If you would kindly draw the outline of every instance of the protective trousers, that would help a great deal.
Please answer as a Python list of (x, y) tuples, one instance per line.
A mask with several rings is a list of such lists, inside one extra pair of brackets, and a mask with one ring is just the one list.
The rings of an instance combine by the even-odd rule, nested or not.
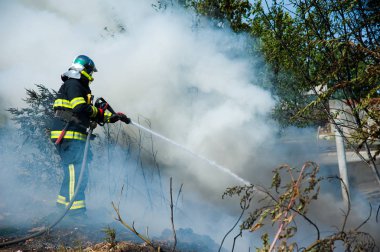
[[(67, 206), (74, 195), (74, 192), (77, 186), (78, 181), (81, 169), (85, 146), (85, 141), (75, 140), (69, 140), (63, 139), (61, 143), (56, 146), (59, 154), (61, 158), (61, 162), (64, 173), (64, 176), (60, 191), (57, 200), (57, 206), (64, 208)], [(87, 185), (88, 179), (88, 163), (92, 157), (91, 151), (89, 151), (87, 160), (88, 160), (84, 168), (85, 169), (81, 183), (77, 194), (74, 202), (70, 209), (69, 214), (76, 214), (85, 212), (86, 208), (85, 199), (85, 190)]]

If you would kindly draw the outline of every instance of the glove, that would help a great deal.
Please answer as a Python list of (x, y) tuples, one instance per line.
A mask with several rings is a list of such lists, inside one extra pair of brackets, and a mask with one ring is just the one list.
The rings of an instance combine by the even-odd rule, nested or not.
[(131, 123), (131, 119), (129, 118), (124, 114), (120, 112), (118, 112), (117, 115), (118, 115), (120, 120), (125, 123), (127, 124)]
[(114, 123), (120, 120), (121, 121), (127, 123), (125, 124), (129, 124), (131, 122), (130, 118), (129, 118), (124, 114), (120, 112), (117, 113), (112, 115), (109, 120), (111, 122), (109, 123)]
[(109, 122), (112, 123), (114, 123), (120, 120), (120, 118), (118, 114), (112, 114), (110, 118), (109, 117)]

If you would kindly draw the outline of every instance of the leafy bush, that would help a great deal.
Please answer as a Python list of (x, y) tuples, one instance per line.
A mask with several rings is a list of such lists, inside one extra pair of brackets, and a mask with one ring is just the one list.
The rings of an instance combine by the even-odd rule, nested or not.
[(17, 148), (18, 152), (18, 157), (22, 162), (22, 175), (25, 180), (30, 182), (38, 180), (39, 182), (56, 184), (60, 177), (61, 172), (59, 164), (59, 158), (53, 145), (50, 140), (50, 132), (51, 124), (54, 113), (52, 107), (56, 95), (56, 91), (47, 89), (44, 85), (36, 84), (37, 89), (26, 89), (26, 99), (24, 99), (27, 106), (24, 108), (9, 108), (8, 110), (11, 114), (11, 119), (19, 126), (18, 130), (18, 134), (20, 141)]

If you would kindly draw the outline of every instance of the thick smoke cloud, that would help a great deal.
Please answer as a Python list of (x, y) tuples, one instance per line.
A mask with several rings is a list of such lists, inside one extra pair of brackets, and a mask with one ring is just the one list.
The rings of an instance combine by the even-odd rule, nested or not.
[[(243, 176), (248, 174), (246, 167), (254, 168), (250, 162), (253, 153), (273, 134), (272, 127), (264, 120), (274, 103), (269, 93), (258, 87), (252, 65), (242, 53), (246, 42), (244, 37), (216, 30), (206, 26), (195, 30), (191, 14), (178, 11), (168, 11), (163, 13), (152, 8), (153, 1), (91, 1), (74, 1), (58, 4), (53, 1), (1, 1), (0, 22), (5, 25), (0, 31), (3, 42), (0, 48), (0, 91), (8, 107), (23, 106), (24, 89), (40, 83), (49, 88), (57, 90), (60, 84), (60, 74), (66, 70), (76, 55), (85, 54), (93, 58), (99, 70), (91, 87), (95, 96), (103, 96), (118, 110), (127, 113), (135, 122), (147, 117), (154, 130), (159, 132)], [(239, 184), (237, 181), (213, 167), (160, 140), (153, 139), (158, 152), (157, 159), (167, 167), (166, 173), (187, 188), (204, 188), (204, 196), (212, 195), (212, 201), (219, 199), (224, 189), (229, 185)], [(99, 202), (99, 195), (94, 196), (90, 193), (88, 202)], [(95, 172), (92, 179), (96, 181)]]
[[(256, 73), (244, 55), (233, 55), (244, 47), (244, 39), (222, 31), (217, 31), (207, 27), (194, 31), (192, 17), (187, 13), (157, 12), (148, 1), (109, 1), (94, 1), (89, 6), (87, 1), (77, 1), (73, 4), (58, 5), (52, 1), (13, 1), (3, 3), (1, 21), (7, 24), (1, 31), (1, 37), (6, 38), (0, 50), (3, 56), (0, 65), (2, 72), (0, 77), (1, 93), (6, 95), (11, 106), (20, 105), (24, 88), (31, 88), (36, 83), (41, 83), (52, 89), (58, 89), (60, 84), (59, 75), (66, 70), (73, 58), (78, 54), (87, 54), (93, 58), (99, 70), (91, 87), (95, 95), (107, 98), (115, 108), (126, 113), (136, 122), (140, 116), (150, 119), (153, 129), (205, 156), (243, 175), (250, 158), (249, 153), (254, 153), (273, 134), (272, 127), (263, 119), (273, 106), (273, 101), (269, 93), (256, 86)], [(183, 163), (184, 156), (178, 156), (174, 147), (159, 141), (159, 159), (164, 162), (190, 168), (196, 177), (210, 186), (218, 189), (225, 188), (224, 184), (217, 183), (219, 176), (214, 176), (219, 172), (207, 166), (197, 171), (191, 159)], [(213, 176), (207, 176), (209, 169)]]

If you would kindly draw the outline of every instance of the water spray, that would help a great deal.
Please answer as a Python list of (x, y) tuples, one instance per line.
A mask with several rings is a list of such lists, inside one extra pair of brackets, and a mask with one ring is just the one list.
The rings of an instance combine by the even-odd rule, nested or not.
[(151, 134), (189, 153), (193, 156), (208, 163), (210, 165), (216, 168), (234, 178), (245, 185), (251, 185), (251, 183), (245, 180), (234, 173), (229, 169), (223, 166), (216, 163), (216, 162), (196, 153), (190, 149), (185, 146), (174, 141), (160, 134), (133, 121), (122, 113), (116, 113), (115, 111), (104, 98), (101, 97), (96, 99), (95, 105), (97, 108), (101, 108), (104, 110), (109, 110), (113, 114), (119, 115), (119, 120), (127, 124), (131, 124), (138, 128)]
[(234, 173), (229, 169), (223, 166), (218, 164), (214, 161), (207, 158), (201, 155), (196, 153), (190, 149), (185, 146), (174, 141), (162, 135), (131, 120), (130, 123), (138, 128), (143, 130), (167, 142), (189, 153), (193, 156), (208, 163), (210, 165), (231, 176), (240, 182), (246, 185), (251, 185), (251, 183), (238, 176), (238, 175)]

